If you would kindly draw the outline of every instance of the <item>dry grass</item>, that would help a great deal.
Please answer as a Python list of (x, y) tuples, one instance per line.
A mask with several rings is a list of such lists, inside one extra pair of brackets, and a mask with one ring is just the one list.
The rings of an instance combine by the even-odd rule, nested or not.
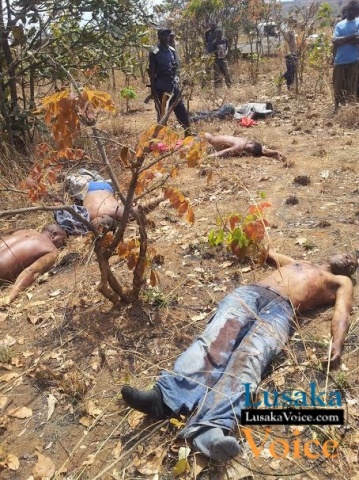
[[(175, 359), (204, 327), (206, 320), (192, 320), (202, 313), (211, 311), (219, 300), (239, 282), (255, 283), (265, 271), (259, 268), (243, 274), (241, 265), (235, 262), (223, 268), (231, 257), (222, 249), (210, 250), (205, 242), (208, 229), (215, 224), (216, 211), (226, 212), (237, 211), (261, 190), (265, 190), (273, 205), (270, 239), (277, 248), (296, 257), (322, 261), (329, 252), (356, 245), (353, 205), (357, 197), (352, 194), (359, 179), (356, 158), (356, 143), (326, 133), (327, 114), (331, 109), (331, 97), (309, 98), (315, 86), (308, 73), (299, 98), (292, 94), (274, 98), (276, 87), (272, 80), (283, 67), (281, 59), (272, 59), (261, 64), (259, 86), (246, 85), (248, 64), (243, 61), (235, 78), (241, 82), (231, 90), (220, 89), (214, 93), (211, 86), (195, 92), (190, 110), (209, 110), (223, 103), (272, 100), (282, 116), (265, 122), (244, 133), (285, 151), (297, 164), (290, 171), (270, 159), (231, 159), (214, 163), (214, 180), (209, 184), (195, 171), (182, 171), (178, 185), (195, 201), (197, 221), (193, 229), (185, 227), (165, 205), (153, 214), (157, 228), (149, 234), (149, 240), (165, 258), (165, 265), (160, 269), (161, 283), (156, 292), (143, 296), (149, 300), (115, 310), (97, 293), (98, 270), (81, 239), (73, 239), (64, 253), (74, 250), (81, 253), (81, 261), (32, 287), (8, 309), (9, 318), (1, 324), (3, 331), (18, 340), (5, 357), (19, 357), (25, 365), (12, 368), (20, 377), (0, 384), (1, 395), (9, 396), (16, 406), (31, 404), (35, 415), (25, 423), (0, 424), (0, 432), (5, 432), (3, 446), (4, 452), (16, 454), (20, 459), (20, 469), (16, 472), (1, 471), (5, 479), (30, 477), (36, 451), (41, 450), (54, 461), (58, 472), (62, 469), (68, 473), (56, 474), (56, 479), (76, 480), (149, 479), (170, 479), (178, 457), (177, 431), (168, 422), (154, 423), (127, 408), (119, 394), (122, 384), (129, 383), (142, 388), (150, 387), (161, 369), (171, 370)], [(355, 309), (346, 343), (342, 369), (332, 374), (333, 380), (342, 387), (348, 401), (349, 415), (342, 447), (337, 458), (290, 478), (297, 480), (343, 480), (352, 477), (357, 469), (357, 460), (359, 415), (358, 411), (359, 319)], [(302, 319), (298, 332), (275, 362), (276, 371), (266, 378), (267, 385), (298, 388), (311, 379), (313, 369), (320, 367), (320, 359), (327, 354), (330, 343), (330, 322), (332, 310), (312, 313)], [(245, 478), (238, 461), (270, 475), (247, 471), (247, 478), (273, 480), (313, 465), (309, 462), (298, 464), (289, 459), (275, 463), (272, 458), (253, 459), (244, 443), (242, 456), (225, 467), (207, 464), (192, 451), (189, 460), (191, 471), (181, 478), (204, 480)], [(134, 113), (103, 119), (100, 125), (120, 143), (134, 145), (137, 137), (155, 118), (153, 104), (144, 107), (142, 101), (147, 93), (139, 81), (133, 85), (138, 94), (133, 103)], [(6, 220), (9, 227), (23, 228), (48, 223), (49, 215), (39, 215)], [(217, 122), (198, 124), (198, 130), (224, 133), (243, 132), (235, 123)], [(126, 265), (114, 256), (110, 266), (121, 279), (130, 278)], [(306, 435), (331, 438), (341, 434), (340, 428), (324, 431), (312, 428)], [(52, 417), (46, 422), (48, 393), (55, 396), (58, 402)], [(108, 143), (108, 153), (115, 167), (119, 169), (117, 145)], [(308, 173), (313, 180), (310, 185), (293, 185), (293, 178)], [(308, 252), (296, 240), (303, 237), (318, 247)], [(6, 193), (5, 206), (14, 206), (14, 195)], [(294, 206), (284, 202), (291, 195), (299, 200)], [(327, 170), (331, 173), (326, 180), (320, 175)], [(295, 366), (305, 364), (304, 373)], [(91, 149), (91, 158), (96, 159), (96, 151)], [(124, 108), (117, 95), (119, 110)], [(168, 304), (174, 296), (177, 302)], [(326, 374), (320, 380), (326, 384)]]
[(348, 105), (341, 107), (336, 116), (336, 120), (341, 127), (346, 128), (354, 129), (358, 128), (359, 122), (359, 102), (354, 104)]

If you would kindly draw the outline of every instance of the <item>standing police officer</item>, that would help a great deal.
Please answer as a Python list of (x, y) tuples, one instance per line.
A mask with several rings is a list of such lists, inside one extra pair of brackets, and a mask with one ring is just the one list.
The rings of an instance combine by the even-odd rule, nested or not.
[[(159, 42), (157, 46), (151, 49), (149, 56), (149, 73), (151, 88), (151, 93), (154, 99), (156, 108), (158, 122), (163, 115), (163, 104), (166, 100), (165, 94), (170, 100), (169, 105), (173, 104), (181, 94), (178, 85), (178, 80), (176, 73), (177, 66), (175, 49), (169, 45), (171, 29), (159, 29), (158, 35)], [(181, 99), (173, 109), (177, 119), (184, 129), (185, 136), (190, 135), (188, 113), (182, 99)]]

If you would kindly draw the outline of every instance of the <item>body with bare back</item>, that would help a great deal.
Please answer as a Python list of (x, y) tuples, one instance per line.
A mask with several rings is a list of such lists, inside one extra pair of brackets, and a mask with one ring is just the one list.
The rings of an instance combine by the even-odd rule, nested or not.
[(21, 230), (7, 236), (0, 237), (0, 281), (5, 281), (15, 282), (10, 291), (10, 294), (1, 301), (2, 304), (10, 304), (20, 292), (32, 284), (40, 274), (47, 272), (54, 264), (58, 256), (58, 249), (64, 245), (66, 238), (66, 233), (62, 228), (55, 224), (51, 224), (44, 227), (41, 233), (34, 230)]
[(164, 418), (173, 414), (193, 412), (181, 435), (185, 438), (191, 438), (196, 449), (214, 460), (226, 461), (239, 454), (240, 446), (236, 438), (231, 435), (240, 417), (245, 397), (245, 385), (251, 384), (251, 392), (256, 389), (268, 364), (283, 348), (293, 328), (296, 311), (302, 312), (325, 305), (334, 305), (331, 330), (332, 340), (329, 362), (332, 368), (339, 364), (348, 327), (353, 299), (353, 284), (349, 277), (359, 265), (355, 254), (333, 255), (325, 264), (317, 265), (307, 261), (298, 261), (270, 250), (266, 261), (275, 265), (277, 269), (255, 284), (238, 287), (221, 301), (202, 334), (193, 343), (176, 361), (172, 371), (162, 371), (153, 389), (142, 391), (127, 385), (122, 388), (123, 399), (132, 407), (157, 418)]
[(203, 136), (217, 151), (209, 155), (209, 157), (224, 157), (246, 155), (273, 157), (283, 161), (285, 160), (284, 155), (280, 152), (261, 145), (260, 143), (252, 141), (244, 137), (238, 137), (227, 135), (213, 135), (207, 132)]

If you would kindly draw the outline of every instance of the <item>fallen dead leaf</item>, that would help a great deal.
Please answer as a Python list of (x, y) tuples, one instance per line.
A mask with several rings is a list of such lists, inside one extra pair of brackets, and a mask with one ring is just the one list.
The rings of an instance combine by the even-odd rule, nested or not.
[(161, 470), (163, 459), (166, 454), (166, 450), (161, 447), (157, 447), (151, 454), (146, 457), (140, 459), (138, 458), (133, 462), (138, 472), (146, 476), (158, 474)]
[(83, 426), (87, 428), (91, 425), (93, 421), (92, 421), (91, 417), (87, 416), (84, 416), (79, 419), (79, 423)]
[(145, 415), (144, 413), (134, 410), (128, 415), (127, 420), (131, 428), (134, 429), (137, 427)]
[(26, 351), (21, 354), (26, 358), (27, 358), (34, 355), (34, 352), (30, 351)]
[(102, 414), (103, 412), (103, 410), (98, 407), (95, 402), (91, 400), (86, 405), (86, 411), (90, 416), (95, 417), (96, 417)]
[(11, 364), (18, 368), (24, 366), (24, 364), (20, 358), (16, 356), (11, 359)]
[(207, 313), (201, 313), (198, 315), (194, 315), (196, 316), (191, 317), (191, 320), (194, 322), (200, 321), (206, 318), (207, 317)]
[(19, 419), (30, 418), (33, 414), (32, 409), (31, 409), (27, 407), (18, 407), (13, 409), (12, 409), (7, 412), (7, 415), (11, 417)]
[(55, 407), (58, 400), (57, 399), (54, 395), (50, 394), (49, 393), (46, 397), (48, 406), (47, 421), (49, 421), (54, 412)]
[(16, 339), (10, 335), (6, 335), (1, 341), (0, 339), (0, 346), (5, 347), (9, 347), (15, 344), (16, 343)]
[(44, 455), (40, 453), (38, 453), (38, 459), (37, 464), (33, 467), (32, 474), (34, 478), (34, 480), (38, 480), (49, 479), (54, 475), (55, 471), (56, 468), (54, 463), (51, 459), (51, 458)]
[(6, 363), (4, 363), (0, 362), (0, 368), (6, 370), (10, 371), (12, 370), (12, 366)]
[(8, 382), (15, 378), (19, 377), (19, 374), (15, 372), (10, 372), (5, 374), (0, 377), (0, 382)]
[(85, 461), (81, 464), (84, 466), (88, 466), (92, 465), (95, 461), (96, 457), (96, 454), (94, 453), (90, 454), (89, 454)]
[(122, 442), (120, 441), (118, 441), (112, 452), (112, 454), (115, 458), (119, 458), (121, 454), (122, 450)]
[(7, 404), (8, 402), (8, 397), (4, 396), (0, 396), (0, 410), (3, 410)]
[(4, 322), (7, 319), (8, 315), (7, 313), (1, 312), (0, 313), (0, 323)]
[(17, 456), (16, 456), (12, 454), (8, 454), (5, 459), (4, 461), (0, 462), (0, 467), (9, 469), (10, 470), (15, 471), (19, 468), (20, 464)]
[(209, 460), (208, 458), (201, 454), (195, 454), (194, 456), (193, 471), (193, 475), (194, 479), (196, 479), (198, 475), (202, 472), (202, 470), (208, 466)]
[(54, 291), (49, 293), (49, 297), (56, 297), (60, 295), (61, 293), (61, 289), (58, 289)]
[(32, 324), (34, 325), (43, 321), (43, 318), (40, 316), (27, 316), (27, 320)]

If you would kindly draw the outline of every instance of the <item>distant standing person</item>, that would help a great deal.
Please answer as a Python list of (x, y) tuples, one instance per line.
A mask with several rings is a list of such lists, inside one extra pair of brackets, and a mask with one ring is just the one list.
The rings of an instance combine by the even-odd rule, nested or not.
[(281, 33), (286, 43), (288, 52), (285, 55), (286, 71), (281, 78), (284, 78), (286, 82), (288, 90), (290, 90), (295, 82), (297, 67), (298, 60), (297, 53), (297, 48), (295, 34), (295, 22), (292, 18), (288, 19), (288, 20), (286, 29), (281, 29)]
[(227, 38), (223, 37), (223, 31), (217, 28), (216, 32), (216, 36), (213, 42), (213, 51), (215, 55), (215, 60), (213, 65), (214, 71), (214, 83), (216, 88), (221, 84), (222, 76), (224, 77), (227, 87), (231, 87), (232, 82), (229, 74), (228, 67), (228, 63), (226, 58), (228, 51), (228, 42)]
[(217, 28), (216, 23), (212, 23), (211, 22), (210, 27), (205, 33), (206, 50), (208, 54), (214, 53), (213, 52), (213, 43), (216, 37), (216, 30)]
[(359, 13), (359, 3), (355, 0), (351, 0), (347, 6), (347, 18), (337, 23), (334, 30), (333, 44), (336, 51), (334, 60), (333, 79), (334, 99), (336, 112), (340, 104), (344, 104), (350, 101), (356, 101), (359, 75), (359, 33), (358, 35), (359, 21), (356, 17)]
[[(170, 98), (169, 106), (176, 102), (181, 94), (178, 84), (177, 67), (175, 49), (169, 45), (171, 29), (159, 29), (158, 34), (159, 42), (157, 46), (151, 49), (149, 56), (149, 71), (151, 90), (151, 94), (155, 102), (158, 122), (163, 115), (166, 97)], [(188, 113), (182, 99), (181, 98), (174, 108), (174, 112), (178, 121), (184, 129), (186, 136), (190, 135)]]

